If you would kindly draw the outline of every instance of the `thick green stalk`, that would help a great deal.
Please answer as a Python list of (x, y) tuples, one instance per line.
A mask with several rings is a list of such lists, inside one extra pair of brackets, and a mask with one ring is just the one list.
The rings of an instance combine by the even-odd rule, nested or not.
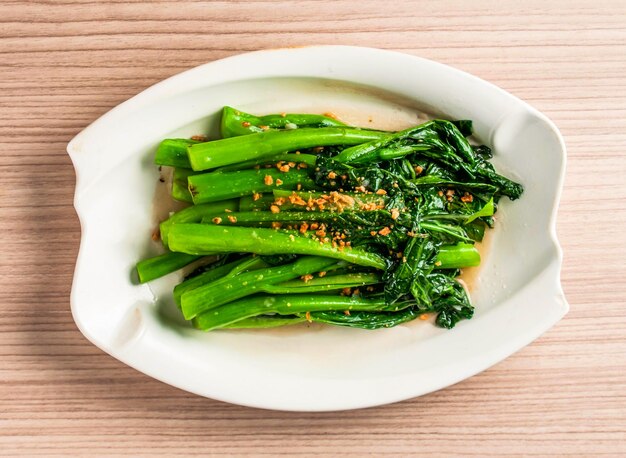
[(305, 316), (289, 315), (259, 315), (261, 316), (252, 317), (241, 320), (225, 326), (222, 329), (262, 329), (273, 328), (292, 325), (306, 321)]
[(191, 169), (187, 154), (187, 147), (198, 142), (190, 139), (164, 139), (159, 145), (155, 157), (155, 163), (159, 165)]
[(192, 223), (199, 222), (205, 217), (211, 217), (219, 213), (223, 213), (227, 210), (234, 211), (238, 210), (239, 206), (239, 201), (235, 199), (221, 201), (204, 204), (192, 205), (173, 214), (166, 220), (160, 224), (160, 233), (162, 242), (166, 247), (168, 244), (168, 238), (169, 230), (173, 224), (182, 223)]
[[(221, 220), (219, 224), (232, 225), (266, 227), (270, 226), (272, 222), (295, 223), (318, 221), (325, 222), (337, 217), (332, 213), (312, 212), (284, 212), (274, 213), (266, 211), (250, 211), (248, 212), (237, 212), (216, 214), (215, 216)], [(204, 217), (201, 222), (205, 224), (215, 223), (212, 217)]]
[(258, 165), (276, 164), (281, 161), (288, 163), (294, 163), (296, 167), (305, 168), (313, 168), (316, 164), (317, 156), (310, 154), (280, 153), (274, 156), (241, 162), (236, 164), (220, 167), (214, 170), (214, 172), (228, 172), (248, 169)]
[(295, 294), (293, 295), (259, 295), (246, 298), (226, 304), (201, 314), (194, 318), (193, 323), (195, 327), (206, 331), (221, 328), (241, 320), (260, 315), (273, 313), (284, 315), (320, 311), (336, 310), (343, 311), (387, 311), (400, 310), (404, 306), (400, 304), (387, 305), (383, 298), (369, 299), (356, 296), (349, 297), (343, 296), (323, 296), (319, 295), (313, 296), (306, 294)]
[(435, 267), (441, 269), (453, 269), (478, 266), (481, 260), (480, 254), (473, 244), (460, 243), (456, 245), (445, 245), (440, 247), (436, 258)]
[(223, 265), (214, 267), (209, 270), (184, 281), (176, 286), (173, 291), (173, 295), (176, 303), (180, 308), (181, 303), (180, 300), (182, 294), (186, 292), (223, 277), (227, 275), (235, 269), (248, 261), (253, 257), (249, 256)]
[(243, 272), (249, 271), (256, 270), (269, 267), (267, 263), (261, 257), (255, 256), (251, 256), (245, 261), (231, 269), (225, 277), (232, 278)]
[(188, 156), (193, 170), (205, 170), (269, 156), (280, 153), (312, 147), (334, 145), (354, 145), (388, 137), (388, 133), (343, 127), (330, 127), (326, 128), (308, 128), (280, 131), (270, 131), (191, 145), (188, 148)]
[(313, 187), (314, 183), (309, 177), (307, 172), (303, 170), (295, 170), (287, 173), (274, 169), (263, 169), (259, 170), (248, 170), (220, 173), (207, 173), (188, 177), (189, 190), (196, 204), (216, 201), (249, 195), (258, 192), (270, 192), (277, 187), (288, 189), (296, 189), (299, 185), (305, 189)]
[[(171, 250), (194, 254), (240, 252), (256, 253), (262, 255), (285, 254), (298, 254), (323, 256), (347, 261), (355, 264), (384, 270), (386, 266), (385, 260), (376, 254), (368, 252), (358, 247), (339, 249), (334, 247), (329, 243), (322, 243), (311, 238), (288, 231), (260, 228), (254, 228), (201, 224), (176, 224), (171, 228), (169, 236)], [(440, 247), (436, 260), (436, 268), (450, 269), (476, 266), (480, 264), (480, 255), (473, 244), (460, 243), (456, 245), (445, 245)]]
[(140, 282), (145, 283), (173, 272), (201, 258), (204, 255), (193, 255), (177, 252), (169, 252), (154, 257), (142, 260), (136, 264), (136, 268)]
[(172, 250), (194, 254), (213, 253), (244, 252), (255, 253), (263, 255), (284, 254), (295, 254), (323, 256), (346, 261), (354, 264), (381, 269), (385, 269), (386, 265), (385, 260), (375, 253), (371, 253), (359, 248), (346, 248), (342, 250), (335, 248), (329, 243), (322, 243), (316, 240), (294, 233), (263, 228), (227, 227), (219, 225), (197, 224), (174, 224), (170, 230), (169, 237), (169, 245)]
[(221, 123), (220, 127), (221, 133), (224, 138), (262, 132), (268, 129), (293, 129), (305, 127), (324, 127), (345, 126), (345, 124), (333, 118), (321, 115), (309, 114), (273, 114), (262, 116), (255, 116), (225, 105), (222, 112)]
[(240, 273), (235, 276), (223, 277), (212, 282), (188, 291), (181, 296), (181, 309), (186, 319), (191, 319), (199, 314), (222, 305), (262, 291), (262, 286), (278, 283), (325, 270), (337, 265), (337, 260), (319, 257), (304, 257), (291, 264), (284, 265)]
[(263, 292), (274, 294), (297, 294), (315, 292), (326, 292), (348, 288), (356, 288), (368, 285), (376, 284), (382, 281), (382, 276), (377, 273), (352, 273), (350, 274), (345, 274), (320, 277), (316, 277), (307, 281), (299, 280), (294, 280), (283, 282), (279, 284), (268, 285), (261, 288)]

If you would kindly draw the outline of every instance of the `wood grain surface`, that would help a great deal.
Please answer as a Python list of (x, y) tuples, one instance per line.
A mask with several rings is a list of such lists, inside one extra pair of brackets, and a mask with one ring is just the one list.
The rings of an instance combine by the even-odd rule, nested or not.
[[(0, 1), (0, 301), (0, 455), (278, 455), (282, 454), (484, 456), (523, 455), (626, 456), (626, 251), (623, 234), (626, 220), (626, 1), (361, 1), (250, 1), (215, 2), (51, 1)], [(80, 236), (79, 223), (72, 206), (75, 175), (64, 147), (77, 132), (114, 106), (156, 82), (195, 65), (250, 50), (306, 44), (351, 44), (397, 50), (441, 61), (489, 80), (527, 101), (552, 118), (564, 134), (569, 151), (566, 183), (558, 216), (558, 231), (565, 255), (562, 282), (572, 310), (564, 320), (527, 348), (483, 373), (447, 389), (417, 399), (378, 408), (349, 412), (310, 414), (254, 410), (197, 397), (148, 378), (99, 351), (81, 335), (70, 316), (69, 293)]]

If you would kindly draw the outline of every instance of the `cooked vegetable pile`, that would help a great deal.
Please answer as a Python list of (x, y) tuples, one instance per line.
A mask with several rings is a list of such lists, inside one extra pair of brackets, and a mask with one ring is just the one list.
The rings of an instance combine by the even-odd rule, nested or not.
[(481, 257), (473, 244), (482, 240), (485, 230), (494, 225), (494, 214), (501, 196), (516, 200), (522, 193), (522, 186), (498, 174), (488, 160), (492, 154), (488, 147), (471, 145), (472, 121), (433, 120), (403, 131), (389, 132), (349, 127), (331, 116), (304, 114), (278, 114), (258, 117), (224, 106), (221, 121), (222, 139), (211, 141), (180, 139), (164, 139), (156, 153), (156, 165), (174, 167), (172, 197), (193, 204), (160, 223), (160, 237), (167, 253), (137, 263), (137, 273), (144, 283), (197, 262), (202, 265), (174, 288), (173, 295), (185, 318), (199, 329), (277, 327), (306, 321), (369, 329), (388, 327), (434, 314), (438, 326), (451, 329), (459, 320), (472, 318), (474, 309), (462, 284), (456, 278), (462, 268), (479, 265)]

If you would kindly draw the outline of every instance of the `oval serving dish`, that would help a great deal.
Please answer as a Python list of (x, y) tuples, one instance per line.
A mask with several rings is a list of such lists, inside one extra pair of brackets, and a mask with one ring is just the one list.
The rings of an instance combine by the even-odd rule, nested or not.
[[(75, 205), (83, 229), (71, 296), (72, 314), (80, 330), (90, 341), (119, 360), (156, 379), (197, 394), (237, 404), (280, 410), (321, 411), (359, 408), (395, 402), (437, 390), (478, 373), (525, 346), (556, 323), (569, 310), (560, 285), (561, 251), (555, 234), (555, 217), (565, 169), (565, 146), (557, 129), (546, 117), (522, 101), (490, 83), (453, 68), (421, 58), (377, 49), (337, 46), (257, 51), (206, 64), (165, 80), (116, 107), (78, 134), (67, 147), (77, 174)], [(420, 111), (451, 119), (473, 119), (476, 138), (495, 149), (494, 164), (498, 171), (524, 184), (525, 194), (514, 204), (503, 198), (489, 248), (471, 294), (476, 315), (448, 332), (420, 319), (395, 328), (371, 331), (323, 326), (297, 326), (290, 329), (200, 332), (171, 320), (171, 288), (178, 279), (177, 274), (140, 286), (130, 276), (136, 261), (157, 252), (158, 247), (149, 237), (155, 226), (154, 201), (159, 176), (152, 163), (155, 146), (164, 137), (187, 137), (200, 133), (217, 134), (218, 114), (225, 104), (253, 113), (330, 111), (357, 125), (369, 122), (380, 128), (399, 128), (418, 121)]]

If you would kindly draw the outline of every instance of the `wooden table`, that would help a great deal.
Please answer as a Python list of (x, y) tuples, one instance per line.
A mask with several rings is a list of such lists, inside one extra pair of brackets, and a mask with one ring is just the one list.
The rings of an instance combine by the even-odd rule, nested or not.
[[(163, 2), (49, 0), (0, 3), (0, 171), (0, 298), (0, 455), (92, 455), (252, 454), (409, 455), (626, 455), (626, 246), (624, 239), (626, 213), (626, 1), (483, 1), (427, 2), (327, 1)], [(386, 48), (435, 59), (478, 75), (521, 97), (552, 118), (563, 132), (569, 149), (567, 177), (558, 218), (558, 231), (565, 255), (562, 280), (572, 311), (561, 323), (522, 351), (481, 374), (440, 392), (394, 405), (360, 411), (314, 414), (264, 411), (240, 407), (194, 396), (153, 380), (116, 361), (87, 342), (74, 325), (69, 308), (69, 292), (81, 231), (72, 206), (74, 171), (64, 148), (69, 139), (101, 114), (159, 80), (196, 65), (249, 50), (296, 45), (338, 43)]]

